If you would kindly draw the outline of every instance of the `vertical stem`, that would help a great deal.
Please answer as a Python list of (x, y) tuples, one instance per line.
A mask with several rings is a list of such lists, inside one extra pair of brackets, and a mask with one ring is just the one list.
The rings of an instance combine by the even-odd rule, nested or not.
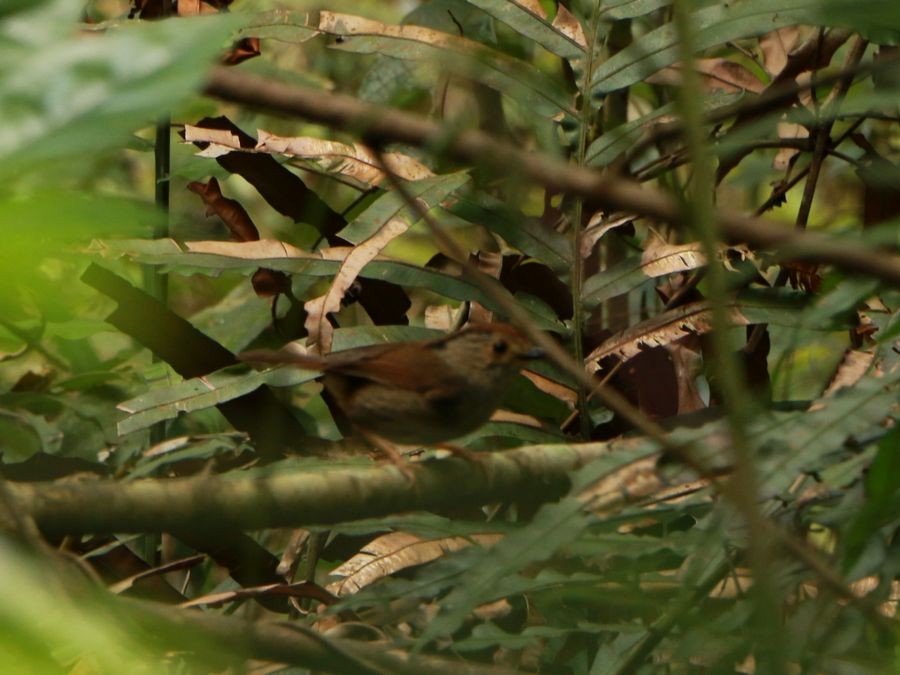
[[(155, 204), (162, 213), (154, 227), (153, 235), (155, 239), (169, 236), (170, 212), (170, 117), (166, 115), (158, 120), (155, 129), (154, 165), (155, 187)], [(155, 266), (147, 265), (143, 269), (144, 286), (147, 293), (166, 306), (168, 298), (168, 275), (159, 271)], [(145, 559), (154, 563), (157, 559), (157, 552), (162, 555), (160, 548), (161, 536), (147, 534), (141, 542)], [(165, 440), (168, 426), (165, 421), (159, 421), (149, 428), (149, 442), (151, 447)], [(160, 360), (154, 353), (152, 357), (153, 363)]]
[[(154, 171), (155, 181), (155, 204), (162, 213), (158, 222), (154, 225), (153, 236), (156, 239), (169, 236), (170, 215), (170, 119), (167, 114), (156, 123), (154, 155), (155, 161)], [(146, 292), (166, 306), (168, 298), (168, 275), (159, 271), (156, 266), (146, 265), (144, 269), (144, 285)], [(150, 428), (151, 443), (155, 444), (165, 439), (165, 423), (157, 423)], [(159, 359), (154, 355), (154, 362)]]
[[(573, 305), (573, 348), (575, 361), (581, 366), (584, 362), (584, 350), (583, 333), (585, 321), (582, 293), (584, 278), (584, 261), (581, 254), (581, 247), (583, 212), (583, 199), (579, 197), (575, 201), (572, 216), (573, 220), (572, 243), (573, 267), (571, 281), (571, 289)], [(588, 49), (584, 62), (580, 87), (581, 96), (580, 125), (576, 161), (580, 167), (584, 165), (593, 118), (590, 94), (590, 81), (593, 68), (598, 19), (597, 2), (592, 11), (591, 23), (587, 38)], [(579, 385), (578, 394), (578, 406), (581, 436), (585, 439), (590, 438), (591, 426), (588, 410), (588, 392), (584, 387)]]
[(729, 486), (736, 508), (746, 527), (748, 540), (748, 555), (754, 578), (753, 593), (758, 646), (756, 653), (761, 672), (785, 673), (785, 647), (771, 561), (771, 551), (764, 518), (758, 506), (758, 479), (745, 429), (753, 414), (755, 402), (747, 393), (741, 364), (732, 351), (728, 336), (731, 327), (726, 303), (728, 288), (724, 269), (719, 260), (720, 242), (713, 218), (712, 201), (714, 186), (714, 167), (703, 125), (702, 94), (699, 78), (693, 66), (694, 44), (689, 0), (677, 0), (674, 4), (674, 21), (678, 36), (682, 78), (677, 105), (685, 126), (685, 136), (693, 170), (691, 195), (684, 203), (685, 221), (692, 224), (708, 261), (706, 275), (712, 310), (712, 338), (715, 366), (724, 400), (733, 451), (734, 473)]

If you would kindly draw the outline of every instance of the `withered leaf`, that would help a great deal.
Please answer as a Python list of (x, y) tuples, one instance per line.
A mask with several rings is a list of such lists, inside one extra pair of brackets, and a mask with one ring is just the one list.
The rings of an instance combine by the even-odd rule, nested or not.
[(423, 539), (419, 536), (404, 532), (393, 532), (377, 538), (365, 546), (360, 552), (332, 571), (331, 575), (341, 578), (325, 586), (327, 590), (339, 597), (352, 594), (382, 578), (409, 567), (426, 563), (450, 553), (475, 544), (486, 547), (493, 545), (502, 538), (501, 534), (492, 533), (476, 534), (466, 537), (446, 537), (435, 539)]
[(310, 345), (321, 354), (330, 351), (333, 330), (327, 315), (340, 310), (341, 300), (358, 276), (363, 267), (375, 258), (388, 243), (408, 230), (411, 225), (402, 219), (396, 218), (390, 220), (375, 233), (350, 251), (343, 260), (340, 268), (326, 294), (305, 302), (304, 308), (308, 314), (306, 322)]
[(260, 240), (258, 230), (244, 207), (236, 200), (225, 197), (222, 193), (217, 179), (213, 177), (206, 183), (195, 181), (189, 182), (186, 188), (199, 196), (206, 205), (206, 215), (217, 215), (229, 229), (233, 240), (239, 242)]

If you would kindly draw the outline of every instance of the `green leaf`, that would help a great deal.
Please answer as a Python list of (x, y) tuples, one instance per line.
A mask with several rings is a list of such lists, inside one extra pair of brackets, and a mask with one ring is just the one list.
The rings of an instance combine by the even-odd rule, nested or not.
[(538, 16), (531, 11), (525, 4), (510, 0), (467, 0), (470, 4), (475, 5), (504, 23), (520, 34), (532, 40), (552, 53), (565, 59), (578, 59), (585, 56), (585, 50), (569, 35), (544, 17)]
[(265, 384), (276, 386), (292, 386), (315, 379), (319, 373), (286, 366), (279, 366), (268, 370), (234, 373), (224, 370), (199, 378), (193, 378), (171, 386), (154, 389), (147, 393), (119, 404), (118, 408), (129, 415), (118, 423), (118, 434), (124, 435), (150, 426), (163, 420), (176, 418), (179, 414), (209, 408), (251, 392)]
[[(0, 178), (7, 180), (25, 169), (50, 161), (99, 152), (122, 145), (136, 128), (149, 125), (154, 118), (186, 98), (201, 85), (208, 65), (221, 49), (239, 20), (231, 16), (218, 16), (154, 22), (136, 22), (110, 27), (102, 34), (78, 35), (73, 24), (65, 25), (68, 39), (45, 39), (38, 49), (9, 36), (0, 41), (0, 115), (4, 121), (0, 134)], [(38, 12), (23, 16), (15, 28), (15, 35), (46, 30), (40, 23), (47, 19)], [(12, 28), (4, 25), (1, 30), (7, 34)], [(74, 3), (52, 3), (57, 7)]]
[(673, 0), (612, 0), (603, 2), (599, 9), (601, 18), (605, 20), (615, 21), (640, 17), (672, 4)]
[(62, 434), (41, 417), (24, 410), (0, 409), (0, 453), (3, 463), (13, 463), (25, 461), (36, 453), (41, 451), (51, 453), (57, 449), (62, 439)]
[(526, 255), (545, 263), (555, 271), (569, 270), (571, 257), (571, 245), (565, 237), (551, 228), (543, 225), (538, 219), (526, 215), (512, 206), (498, 199), (482, 193), (476, 193), (469, 195), (458, 195), (455, 201), (448, 209), (451, 214), (469, 222), (480, 225), (501, 236), (508, 243)]
[(607, 299), (633, 290), (649, 279), (657, 278), (673, 273), (695, 269), (705, 265), (705, 259), (701, 252), (702, 247), (698, 242), (682, 245), (664, 245), (647, 248), (644, 254), (627, 258), (597, 274), (588, 278), (584, 285), (582, 300), (586, 308), (592, 309)]
[[(542, 506), (527, 526), (509, 534), (492, 547), (469, 557), (464, 573), (455, 586), (441, 601), (439, 614), (425, 627), (418, 644), (423, 645), (439, 637), (452, 634), (475, 607), (494, 598), (498, 584), (527, 566), (550, 558), (562, 547), (576, 540), (589, 524), (590, 518), (585, 512), (585, 502), (570, 495), (557, 503)], [(576, 473), (573, 482), (573, 494), (586, 485), (626, 464), (638, 459), (641, 453), (620, 451), (598, 459)]]
[[(731, 41), (773, 31), (780, 28), (801, 23), (815, 23), (817, 2), (809, 0), (733, 0), (693, 12), (691, 20), (694, 31), (694, 41), (696, 50), (703, 50)], [(654, 73), (676, 62), (678, 58), (677, 31), (673, 23), (669, 23), (637, 38), (634, 42), (599, 66), (594, 73), (591, 83), (591, 94), (598, 105), (606, 94), (642, 81)]]
[(900, 427), (896, 427), (882, 437), (878, 444), (877, 453), (868, 470), (865, 483), (866, 493), (866, 500), (863, 507), (847, 526), (844, 545), (843, 569), (848, 570), (854, 566), (871, 538), (884, 524), (900, 522)]
[(819, 4), (820, 21), (827, 25), (845, 26), (860, 33), (871, 41), (882, 44), (895, 45), (900, 41), (900, 7), (895, 3), (878, 0), (821, 0)]
[[(396, 191), (392, 190), (383, 194), (363, 212), (339, 232), (339, 236), (353, 244), (358, 244), (372, 235), (392, 219), (400, 219), (412, 225), (419, 220), (417, 212), (413, 211)], [(459, 172), (406, 182), (406, 189), (412, 197), (420, 201), (426, 210), (430, 210), (439, 205), (451, 195), (469, 182), (470, 178), (466, 171)]]

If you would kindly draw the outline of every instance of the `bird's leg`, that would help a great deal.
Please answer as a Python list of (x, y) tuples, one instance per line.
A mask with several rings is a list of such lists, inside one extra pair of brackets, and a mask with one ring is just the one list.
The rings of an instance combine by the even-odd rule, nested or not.
[(385, 459), (399, 470), (412, 482), (415, 478), (415, 474), (412, 466), (396, 448), (395, 446), (378, 436), (369, 432), (362, 430), (357, 431), (372, 447), (383, 455)]
[(492, 477), (488, 465), (479, 457), (479, 453), (474, 452), (456, 445), (445, 443), (436, 443), (435, 447), (447, 450), (455, 457), (457, 457), (477, 467), (488, 480)]

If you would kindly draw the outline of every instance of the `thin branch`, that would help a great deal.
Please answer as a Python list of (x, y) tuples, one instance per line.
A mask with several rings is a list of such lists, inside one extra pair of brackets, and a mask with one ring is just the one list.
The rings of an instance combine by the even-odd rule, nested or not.
[[(488, 134), (475, 130), (456, 132), (423, 117), (400, 110), (370, 105), (351, 97), (283, 83), (227, 69), (214, 69), (206, 87), (206, 93), (224, 100), (306, 118), (336, 128), (354, 132), (373, 145), (398, 142), (431, 147), (459, 160), (480, 164), (539, 183), (554, 191), (576, 194), (608, 209), (626, 211), (667, 222), (682, 223), (682, 213), (677, 201), (660, 191), (647, 189), (632, 181), (604, 175), (592, 170), (574, 166), (497, 141)], [(784, 259), (803, 259), (834, 266), (900, 286), (900, 257), (869, 248), (850, 239), (835, 239), (812, 233), (794, 233), (776, 223), (720, 209), (716, 213), (716, 223), (726, 239), (737, 242), (745, 242), (757, 248), (778, 249)]]

